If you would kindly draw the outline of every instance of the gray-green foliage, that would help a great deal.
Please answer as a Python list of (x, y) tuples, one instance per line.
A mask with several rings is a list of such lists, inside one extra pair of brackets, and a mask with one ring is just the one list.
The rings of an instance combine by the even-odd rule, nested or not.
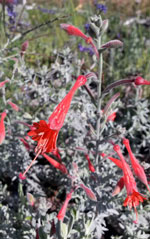
[[(39, 229), (39, 234), (41, 239), (66, 238), (71, 238), (96, 239), (100, 238), (110, 230), (110, 238), (115, 239), (138, 238), (136, 239), (149, 238), (150, 232), (148, 227), (150, 216), (150, 208), (147, 201), (139, 209), (139, 225), (133, 224), (133, 219), (135, 215), (122, 206), (125, 196), (124, 189), (119, 196), (112, 197), (112, 192), (122, 173), (114, 164), (107, 159), (101, 158), (96, 166), (95, 160), (95, 155), (90, 151), (90, 158), (96, 169), (96, 173), (90, 173), (88, 169), (88, 164), (85, 158), (84, 151), (95, 149), (95, 136), (92, 130), (96, 124), (96, 120), (95, 105), (91, 103), (91, 99), (83, 87), (79, 89), (72, 101), (70, 110), (66, 118), (65, 123), (59, 134), (58, 145), (61, 153), (61, 157), (68, 170), (71, 170), (72, 162), (76, 162), (79, 167), (79, 176), (86, 185), (93, 190), (97, 198), (97, 202), (91, 201), (82, 189), (77, 189), (73, 195), (69, 205), (65, 219), (63, 223), (58, 222), (56, 216), (61, 207), (64, 200), (66, 192), (70, 190), (71, 180), (52, 167), (41, 155), (35, 164), (28, 173), (26, 181), (21, 182), (18, 177), (19, 172), (23, 171), (34, 157), (34, 145), (32, 140), (29, 140), (29, 144), (33, 146), (28, 152), (20, 140), (22, 137), (26, 136), (29, 129), (24, 123), (32, 124), (32, 122), (37, 122), (42, 119), (47, 120), (50, 115), (57, 104), (66, 94), (79, 74), (85, 74), (91, 71), (87, 66), (82, 67), (82, 60), (75, 51), (70, 49), (69, 44), (62, 50), (54, 49), (52, 53), (53, 57), (53, 62), (49, 65), (41, 65), (39, 61), (36, 67), (30, 66), (26, 58), (20, 58), (20, 47), (15, 47), (10, 43), (4, 50), (0, 52), (0, 64), (1, 80), (10, 79), (10, 83), (5, 86), (5, 91), (0, 91), (1, 101), (0, 108), (1, 112), (7, 107), (6, 132), (6, 138), (4, 142), (0, 147), (0, 224), (0, 238), (11, 239), (15, 238), (31, 239), (36, 237), (36, 229)], [(113, 140), (121, 143), (120, 136), (122, 132), (126, 129), (126, 134), (132, 142), (132, 147), (137, 157), (147, 168), (147, 174), (149, 169), (149, 141), (150, 137), (149, 128), (149, 117), (150, 113), (148, 100), (138, 98), (138, 91), (136, 101), (134, 96), (125, 99), (122, 104), (118, 101), (112, 105), (112, 111), (118, 109), (116, 123), (108, 122), (105, 126), (102, 138), (101, 152), (112, 153), (112, 147), (105, 139), (110, 135), (114, 135)], [(120, 72), (131, 73), (137, 72), (130, 64), (127, 69), (125, 60), (119, 62), (120, 57), (126, 57), (124, 50), (118, 50), (117, 61)], [(5, 102), (9, 97), (18, 104), (20, 108), (20, 112), (14, 112)], [(136, 30), (135, 28), (131, 39), (133, 43), (129, 53), (135, 54), (133, 50), (137, 43), (140, 44), (136, 36)], [(115, 77), (119, 77), (116, 62), (111, 62), (108, 74), (115, 71)], [(88, 85), (96, 97), (96, 85), (94, 79), (89, 79)], [(10, 51), (10, 47), (14, 50), (17, 61), (12, 61), (11, 57), (6, 58)], [(31, 193), (35, 201), (34, 208), (30, 203), (27, 199), (27, 193)], [(140, 183), (141, 193), (148, 195), (144, 187)], [(52, 235), (53, 223), (56, 227), (56, 234)], [(93, 56), (89, 61), (95, 64), (95, 59)], [(111, 58), (114, 53), (112, 48), (109, 52)], [(139, 49), (136, 49), (136, 55), (140, 54)], [(143, 159), (143, 151), (147, 160)], [(118, 135), (116, 131), (122, 131)], [(91, 88), (93, 83), (95, 88)], [(77, 150), (79, 146), (82, 150)]]

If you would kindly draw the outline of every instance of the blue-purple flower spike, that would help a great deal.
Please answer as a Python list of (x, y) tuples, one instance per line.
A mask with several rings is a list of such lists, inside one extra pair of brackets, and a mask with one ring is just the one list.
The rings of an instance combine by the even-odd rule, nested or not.
[(94, 3), (95, 6), (97, 10), (99, 10), (103, 12), (104, 13), (108, 12), (107, 11), (107, 9), (106, 5), (97, 3), (97, 0), (95, 0)]

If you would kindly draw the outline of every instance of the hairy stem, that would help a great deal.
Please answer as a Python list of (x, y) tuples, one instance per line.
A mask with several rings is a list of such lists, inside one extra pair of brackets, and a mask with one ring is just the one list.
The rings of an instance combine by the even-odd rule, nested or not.
[[(102, 76), (102, 72), (103, 62), (102, 53), (100, 53), (99, 63), (98, 68), (98, 78), (99, 82), (98, 87), (98, 95), (97, 100), (98, 98), (97, 105), (97, 118), (96, 133), (97, 137), (96, 138), (96, 162), (98, 165), (98, 161), (99, 155), (98, 153), (99, 149), (100, 133), (100, 128), (101, 112), (101, 90)], [(101, 45), (101, 35), (98, 40), (97, 48), (100, 49)]]

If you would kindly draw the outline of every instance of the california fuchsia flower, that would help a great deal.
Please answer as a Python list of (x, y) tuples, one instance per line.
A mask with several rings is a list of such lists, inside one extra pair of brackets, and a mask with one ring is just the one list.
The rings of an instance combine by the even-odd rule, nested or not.
[(4, 120), (6, 116), (6, 112), (4, 111), (5, 112), (1, 113), (0, 126), (0, 144), (2, 144), (5, 138), (5, 129)]
[(7, 101), (7, 102), (14, 110), (18, 112), (19, 111), (19, 107), (17, 105), (10, 101)]
[(88, 162), (88, 166), (90, 171), (93, 172), (95, 172), (95, 169), (92, 163), (91, 162), (88, 154), (85, 154), (85, 156)]
[(5, 80), (5, 81), (0, 82), (0, 88), (4, 86), (8, 81), (9, 83), (9, 80)]
[(123, 204), (123, 206), (129, 206), (130, 211), (132, 208), (133, 207), (135, 211), (136, 215), (136, 221), (135, 219), (134, 223), (138, 223), (138, 214), (136, 208), (139, 204), (141, 201), (141, 204), (144, 200), (148, 199), (144, 197), (138, 192), (133, 190), (133, 193), (132, 194), (127, 196)]
[(43, 156), (56, 168), (59, 169), (62, 173), (67, 174), (68, 172), (65, 166), (66, 165), (62, 165), (64, 164), (58, 162), (46, 154), (44, 152)]
[(94, 50), (94, 51), (96, 55), (98, 59), (99, 57), (99, 53), (94, 43), (92, 38), (87, 36), (78, 28), (72, 25), (68, 24), (60, 24), (61, 28), (65, 30), (69, 35), (72, 35), (80, 37), (85, 40), (86, 43), (91, 45)]
[(66, 213), (66, 211), (68, 204), (71, 199), (73, 191), (72, 189), (71, 192), (67, 194), (65, 201), (57, 216), (58, 219), (62, 221), (63, 221), (64, 217)]
[(133, 169), (135, 174), (141, 181), (142, 182), (146, 185), (147, 188), (150, 192), (150, 187), (149, 189), (147, 178), (145, 174), (144, 170), (137, 160), (132, 152), (129, 141), (128, 139), (124, 138), (123, 140), (123, 144), (124, 144), (129, 154), (132, 166)]
[(107, 121), (114, 121), (116, 117), (116, 112), (114, 112), (108, 116)]
[(97, 199), (93, 191), (82, 183), (78, 185), (85, 191), (85, 192), (89, 198), (93, 201), (97, 201)]
[(25, 171), (24, 173), (19, 175), (21, 179), (25, 179), (25, 175), (32, 165), (38, 156), (41, 154), (45, 157), (44, 153), (47, 153), (52, 152), (57, 149), (56, 144), (58, 134), (63, 125), (65, 118), (70, 106), (72, 98), (78, 88), (86, 83), (87, 80), (86, 77), (81, 75), (77, 79), (74, 85), (69, 92), (64, 98), (58, 105), (55, 109), (54, 111), (49, 118), (47, 123), (43, 120), (41, 120), (37, 123), (33, 123), (33, 129), (27, 133), (29, 134), (27, 135), (31, 136), (34, 141), (37, 141), (37, 145), (35, 149), (36, 155), (35, 157), (29, 166)]
[(119, 145), (115, 145), (114, 147), (114, 151), (116, 151), (121, 160), (122, 164), (122, 168), (124, 175), (124, 184), (126, 188), (127, 192), (127, 196), (125, 200), (123, 205), (126, 206), (128, 205), (130, 209), (134, 208), (136, 215), (136, 222), (135, 220), (136, 224), (138, 220), (138, 214), (136, 208), (139, 204), (140, 203), (147, 199), (141, 195), (138, 191), (136, 185), (136, 183), (130, 168), (128, 164), (126, 162), (121, 152)]
[(117, 184), (112, 194), (112, 196), (114, 196), (120, 193), (124, 186), (124, 177), (121, 177), (117, 183)]
[(135, 85), (150, 85), (150, 81), (148, 81), (139, 76), (135, 78), (137, 79), (134, 80)]
[(20, 138), (20, 140), (24, 145), (27, 151), (30, 151), (31, 147), (29, 143), (23, 138)]
[(104, 153), (99, 154), (103, 157), (106, 157), (116, 164), (118, 167), (122, 169), (123, 165), (122, 167), (122, 163), (121, 160), (108, 156)]
[(55, 109), (51, 116), (50, 115), (49, 120), (48, 118), (50, 128), (54, 130), (60, 130), (63, 125), (66, 115), (69, 109), (72, 98), (78, 88), (86, 83), (87, 80), (85, 76), (81, 75), (79, 75), (74, 85), (69, 92), (59, 104)]

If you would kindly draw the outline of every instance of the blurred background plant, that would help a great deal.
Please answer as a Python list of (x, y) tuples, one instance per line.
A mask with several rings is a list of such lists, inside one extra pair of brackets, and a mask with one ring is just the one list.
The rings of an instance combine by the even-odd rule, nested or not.
[[(77, 162), (79, 169), (79, 175), (83, 182), (94, 191), (98, 199), (97, 203), (88, 199), (83, 190), (79, 189), (74, 194), (69, 204), (66, 217), (63, 223), (58, 222), (56, 216), (62, 205), (71, 183), (67, 178), (54, 168), (41, 156), (29, 173), (26, 181), (20, 182), (18, 175), (28, 164), (30, 160), (34, 158), (34, 148), (30, 141), (29, 145), (25, 144), (26, 136), (29, 129), (28, 125), (43, 119), (48, 119), (53, 110), (69, 90), (77, 76), (92, 71), (97, 75), (97, 67), (95, 63), (95, 57), (90, 50), (82, 50), (87, 45), (79, 38), (70, 38), (60, 28), (60, 23), (69, 23), (78, 27), (88, 34), (89, 17), (101, 11), (103, 19), (109, 19), (109, 28), (102, 41), (106, 42), (111, 39), (118, 39), (124, 42), (124, 48), (110, 49), (104, 54), (103, 87), (115, 81), (140, 75), (150, 80), (150, 8), (148, 0), (138, 1), (121, 0), (101, 1), (75, 1), (71, 0), (45, 1), (40, 0), (21, 1), (5, 1), (5, 4), (0, 1), (0, 82), (7, 81), (5, 85), (0, 88), (0, 112), (6, 111), (8, 115), (5, 119), (6, 137), (4, 142), (0, 146), (0, 154), (1, 158), (0, 167), (0, 238), (4, 239), (29, 238), (96, 238), (100, 239), (134, 238), (145, 239), (150, 237), (149, 223), (150, 217), (149, 196), (144, 187), (139, 183), (143, 193), (148, 199), (139, 210), (139, 225), (133, 224), (133, 216), (129, 210), (123, 208), (122, 203), (125, 195), (124, 191), (117, 197), (112, 197), (112, 192), (120, 176), (120, 171), (106, 159), (102, 159), (98, 166), (102, 170), (98, 173), (89, 172), (88, 163), (86, 159), (84, 149), (89, 153), (90, 159), (95, 167), (95, 157), (91, 151), (94, 145), (92, 130), (95, 124), (95, 106), (91, 104), (91, 100), (84, 88), (80, 89), (73, 99), (65, 124), (59, 135), (58, 142), (61, 158), (68, 169), (72, 170), (72, 161)], [(116, 120), (107, 123), (104, 132), (103, 139), (109, 135), (113, 135), (117, 130), (119, 135), (126, 128), (126, 134), (130, 141), (134, 152), (146, 170), (147, 175), (150, 175), (149, 163), (150, 153), (149, 149), (150, 141), (150, 125), (149, 121), (150, 113), (150, 107), (149, 98), (150, 90), (147, 86), (135, 88), (133, 84), (117, 88), (121, 94), (121, 101), (116, 101), (112, 106), (112, 111), (117, 110)], [(96, 80), (92, 78), (87, 83), (95, 97), (97, 90)], [(111, 152), (111, 147), (106, 141), (102, 146), (101, 151)], [(15, 111), (13, 107), (7, 102), (12, 101), (19, 107), (19, 111)], [(116, 136), (113, 140), (118, 143), (120, 137)], [(107, 95), (103, 108), (109, 99)], [(112, 93), (117, 93), (115, 88)]]

